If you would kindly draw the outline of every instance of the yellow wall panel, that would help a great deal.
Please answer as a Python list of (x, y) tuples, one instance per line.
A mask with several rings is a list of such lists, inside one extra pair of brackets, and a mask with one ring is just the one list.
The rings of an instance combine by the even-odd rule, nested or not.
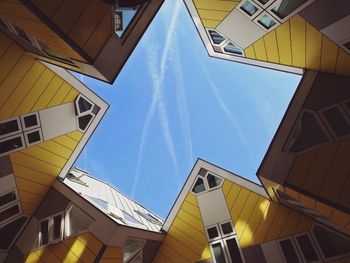
[(31, 88), (35, 83), (38, 79), (44, 70), (44, 65), (37, 61), (33, 65), (30, 69), (25, 75), (19, 84), (6, 101), (2, 107), (0, 113), (0, 119), (2, 118), (6, 118), (10, 116), (14, 116), (15, 111)]
[(36, 102), (47, 87), (47, 86), (50, 82), (54, 76), (54, 74), (50, 69), (46, 68), (42, 74), (33, 86), (32, 86), (31, 90), (27, 93), (19, 106), (16, 110), (13, 115), (17, 116), (20, 115), (30, 112)]
[(66, 103), (70, 102), (75, 101), (75, 100), (79, 94), (79, 92), (75, 89), (72, 87), (71, 89), (64, 99), (62, 103)]
[(159, 250), (158, 249), (156, 256), (155, 254), (155, 258), (153, 260), (154, 263), (173, 263), (167, 256), (163, 255), (163, 252)]
[(233, 183), (228, 180), (224, 180), (224, 182), (222, 186), (222, 189), (225, 197), (227, 197), (228, 194), (233, 184)]
[(42, 261), (46, 263), (57, 263), (61, 262), (57, 256), (48, 248), (43, 248), (36, 251), (35, 252)]
[(44, 174), (30, 168), (24, 167), (20, 165), (13, 163), (13, 169), (15, 173), (16, 178), (20, 178), (24, 179), (41, 184), (48, 186), (49, 186), (55, 181), (56, 177), (54, 176), (50, 176), (46, 174)]
[(256, 59), (256, 57), (253, 45), (250, 46), (244, 50), (245, 56), (248, 58), (252, 59)]
[[(66, 147), (66, 145), (58, 143), (53, 140), (49, 140), (49, 141), (42, 142), (38, 147), (55, 154), (65, 159), (66, 160), (70, 157), (73, 151), (70, 148)], [(64, 137), (65, 138), (64, 136), (60, 136), (60, 138)], [(68, 142), (64, 142), (62, 143), (66, 143)]]
[(322, 215), (328, 218), (332, 215), (334, 208), (331, 207), (322, 203), (323, 202), (316, 201), (316, 211), (318, 211)]
[(20, 190), (36, 193), (36, 194), (44, 196), (47, 192), (49, 189), (49, 187), (45, 185), (24, 179), (20, 178), (21, 177), (16, 177), (16, 181), (17, 189)]
[(233, 205), (239, 194), (241, 190), (241, 187), (234, 183), (233, 183), (231, 188), (226, 198), (227, 205), (229, 210), (231, 210)]
[(306, 24), (305, 20), (298, 15), (296, 15), (290, 19), (290, 20), (291, 42), (293, 66), (298, 67), (304, 68), (305, 66), (305, 40)]
[(216, 20), (202, 19), (203, 26), (206, 28), (216, 28), (220, 23), (220, 21)]
[(316, 151), (312, 151), (303, 154), (296, 157), (290, 170), (288, 175), (287, 182), (294, 185), (298, 187), (302, 185), (310, 166), (311, 166), (316, 154)]
[(72, 86), (65, 82), (60, 86), (60, 88), (59, 89), (54, 96), (48, 105), (48, 107), (52, 107), (60, 105), (64, 100), (66, 96), (67, 96), (70, 91), (72, 87)]
[(109, 248), (108, 246), (102, 256), (102, 259), (121, 259), (123, 255), (122, 254), (122, 249), (121, 247), (117, 247), (109, 246)]
[(229, 12), (233, 10), (233, 8), (241, 1), (231, 1), (213, 0), (195, 0), (193, 1), (197, 9), (203, 9), (216, 10)]
[[(269, 62), (275, 63), (279, 63), (279, 58), (277, 40), (276, 31), (273, 31), (264, 36), (264, 42), (266, 49), (267, 58)], [(255, 58), (253, 57), (249, 56), (252, 58)]]
[(265, 46), (264, 40), (265, 39), (261, 38), (260, 39), (256, 41), (253, 45), (253, 46), (255, 53), (257, 59), (263, 61), (267, 61), (266, 47)]
[[(56, 143), (68, 149), (73, 151), (77, 145), (78, 143), (79, 142), (66, 135), (62, 135), (62, 136), (57, 137), (52, 140), (51, 141)], [(65, 156), (61, 154), (65, 154), (59, 151), (58, 154), (62, 156)], [(45, 142), (40, 146), (44, 145)], [(51, 147), (49, 146), (44, 146), (47, 147)]]
[(308, 23), (306, 23), (306, 68), (310, 69), (317, 70), (320, 68), (321, 58), (322, 36), (322, 35), (318, 30)]
[(214, 10), (202, 9), (198, 9), (199, 16), (204, 19), (215, 20), (220, 21), (220, 22), (224, 19), (227, 14), (227, 12), (223, 11)]
[(24, 214), (27, 215), (32, 215), (35, 211), (37, 207), (36, 205), (24, 203), (25, 202), (21, 202), (22, 209)]
[(94, 235), (93, 235), (89, 232), (83, 234), (78, 236), (79, 241), (85, 245), (87, 247), (96, 255), (98, 254), (102, 246), (101, 240), (100, 242)]
[(36, 263), (41, 262), (39, 263), (44, 263), (40, 258), (35, 252), (31, 252), (33, 253), (28, 254), (25, 260), (25, 263)]
[(77, 238), (71, 238), (67, 240), (65, 240), (63, 241), (64, 245), (82, 262), (91, 263), (93, 263), (96, 257), (96, 255), (95, 255)]
[(249, 197), (250, 191), (244, 188), (243, 187), (240, 191), (238, 196), (230, 210), (232, 219), (234, 223), (238, 221), (240, 213), (241, 213), (242, 209), (244, 209), (244, 206), (247, 199)]
[(338, 57), (337, 59), (336, 72), (337, 74), (350, 75), (350, 55), (343, 50), (341, 49), (339, 49)]
[(300, 233), (302, 232), (309, 231), (311, 227), (313, 221), (309, 218), (303, 215), (301, 215), (299, 219), (298, 224), (294, 232), (295, 233)]
[(279, 238), (286, 220), (288, 216), (290, 209), (287, 208), (281, 205), (279, 205), (277, 213), (276, 213), (268, 232), (265, 238), (267, 240), (271, 240)]
[(76, 141), (80, 141), (83, 135), (83, 133), (79, 131), (74, 131), (66, 135), (69, 137), (75, 140)]
[(280, 62), (282, 64), (288, 65), (292, 65), (291, 43), (290, 34), (290, 25), (289, 20), (278, 27), (276, 30), (277, 41), (278, 45)]
[(45, 0), (32, 0), (33, 3), (43, 12), (49, 17), (51, 17), (57, 8), (62, 2), (64, 0), (50, 0), (50, 2), (49, 2)]
[(0, 1), (0, 15), (1, 13), (6, 14), (11, 14), (17, 16), (18, 16), (31, 20), (39, 21), (39, 19), (35, 16), (33, 16), (31, 12), (21, 4), (17, 2), (17, 3), (10, 2), (6, 1)]
[(343, 212), (335, 208), (330, 218), (330, 220), (334, 222), (340, 226), (343, 227), (347, 226), (350, 222), (350, 214), (346, 213)]
[(31, 156), (46, 163), (56, 167), (61, 168), (66, 164), (67, 159), (63, 158), (60, 156), (54, 153), (52, 153), (40, 147), (40, 144), (33, 146), (22, 150), (21, 152), (24, 154)]
[(284, 225), (280, 234), (282, 236), (288, 236), (293, 234), (296, 232), (294, 232), (297, 227), (300, 218), (300, 214), (295, 211), (291, 210), (290, 209), (287, 217), (284, 223)]
[(321, 61), (321, 65), (320, 70), (325, 72), (334, 73), (336, 69), (336, 63), (338, 55), (338, 51), (339, 49), (337, 45), (329, 39), (323, 35), (322, 40), (322, 46)]

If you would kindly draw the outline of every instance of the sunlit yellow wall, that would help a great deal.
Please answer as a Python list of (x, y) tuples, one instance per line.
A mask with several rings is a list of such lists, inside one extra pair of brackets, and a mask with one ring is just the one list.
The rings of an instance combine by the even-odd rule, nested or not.
[[(59, 51), (69, 57), (81, 61), (85, 61), (81, 56), (60, 37), (43, 22), (37, 17), (26, 7), (18, 0), (12, 0), (10, 1), (0, 1), (0, 16), (10, 21), (27, 32), (31, 34), (46, 44)], [(52, 5), (54, 1), (45, 1)]]
[(44, 247), (28, 254), (25, 261), (27, 263), (56, 263), (65, 262), (70, 263), (76, 262), (93, 263), (95, 260), (102, 246), (102, 243), (90, 233), (85, 233), (85, 234), (65, 240), (56, 244)]
[(240, 1), (240, 0), (235, 1), (231, 0), (221, 1), (223, 0), (195, 0), (193, 1), (199, 15), (204, 26), (205, 27), (211, 28), (215, 28), (237, 5)]
[(323, 71), (326, 72), (346, 75), (350, 75), (350, 55), (341, 49), (332, 41), (325, 36), (315, 28), (304, 20), (301, 16), (297, 15), (286, 22), (257, 41), (252, 45), (245, 49), (245, 54), (247, 58), (255, 59), (284, 65)]
[(312, 221), (310, 218), (300, 214), (293, 210), (274, 202), (272, 202), (265, 198), (239, 185), (226, 180), (225, 181), (223, 187), (223, 191), (226, 199), (227, 205), (230, 211), (232, 220), (235, 227), (240, 244), (242, 248), (246, 247), (291, 235), (297, 233), (306, 231), (310, 229)]
[(350, 196), (349, 192), (350, 186), (350, 180), (349, 176), (350, 166), (349, 158), (350, 154), (350, 139), (344, 139), (342, 141), (318, 148), (318, 149), (301, 154), (296, 157), (290, 170), (288, 175), (287, 182), (295, 187), (307, 192), (338, 204), (350, 210)]
[(121, 263), (123, 262), (123, 258), (122, 249), (121, 247), (120, 247), (111, 246), (107, 247), (102, 256), (99, 262), (100, 263)]
[[(2, 34), (0, 36), (0, 120), (2, 120), (66, 103), (74, 101), (79, 94), (77, 90), (21, 48)], [(25, 214), (31, 215), (46, 193), (75, 149), (82, 136), (81, 132), (75, 131), (17, 152), (9, 155), (10, 157), (23, 210)]]
[(178, 212), (175, 219), (168, 232), (166, 237), (157, 253), (157, 254), (154, 260), (155, 263), (163, 263), (174, 262), (178, 263), (187, 262), (196, 262), (205, 259), (211, 258), (211, 255), (202, 220), (196, 197), (189, 192), (186, 198)]

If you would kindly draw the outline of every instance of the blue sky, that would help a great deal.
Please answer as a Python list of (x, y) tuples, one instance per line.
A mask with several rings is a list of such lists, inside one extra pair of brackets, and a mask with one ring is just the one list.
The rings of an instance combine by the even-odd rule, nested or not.
[(165, 218), (171, 207), (197, 158), (199, 157), (258, 183), (255, 173), (266, 151), (301, 77), (296, 75), (255, 67), (209, 57), (182, 0), (165, 0), (164, 4), (141, 40), (113, 85), (109, 85), (87, 77), (81, 77), (82, 81), (110, 104), (110, 108), (77, 161), (75, 166), (88, 170), (90, 174), (108, 182), (146, 207)]

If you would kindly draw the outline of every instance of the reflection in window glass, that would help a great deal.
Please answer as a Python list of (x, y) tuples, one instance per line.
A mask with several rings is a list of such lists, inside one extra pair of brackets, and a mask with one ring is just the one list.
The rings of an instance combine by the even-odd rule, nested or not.
[(217, 32), (213, 30), (208, 30), (209, 33), (212, 40), (214, 44), (218, 45), (222, 43), (225, 39), (224, 37)]
[(25, 217), (20, 217), (14, 221), (0, 228), (0, 249), (5, 250), (7, 250), (11, 244), (12, 242), (16, 237), (22, 227), (26, 221), (27, 218)]
[(238, 55), (243, 55), (243, 54), (242, 50), (231, 42), (230, 42), (224, 47), (224, 51), (230, 53)]
[(61, 224), (62, 216), (61, 214), (56, 216), (53, 219), (53, 238), (54, 240), (59, 239), (61, 239), (61, 228), (62, 230)]
[(283, 253), (287, 263), (296, 263), (300, 262), (291, 240), (292, 239), (287, 239), (279, 242)]
[(222, 179), (219, 178), (211, 174), (208, 174), (207, 177), (208, 184), (210, 188), (213, 188), (219, 186), (222, 180)]
[(66, 214), (65, 221), (65, 236), (68, 237), (76, 234), (89, 228), (89, 227), (93, 221), (93, 219), (89, 217), (86, 213), (79, 208), (73, 205), (71, 205)]
[(312, 229), (314, 235), (325, 258), (329, 258), (344, 255), (350, 253), (350, 238), (333, 231), (329, 230), (318, 225), (314, 225), (316, 226)]
[(40, 244), (41, 246), (44, 245), (48, 244), (49, 238), (49, 231), (48, 226), (49, 228), (48, 220), (47, 220), (40, 222)]
[(348, 122), (347, 122), (342, 114), (337, 107), (333, 107), (331, 108), (326, 110), (322, 112), (327, 121), (332, 128), (337, 137), (341, 137), (350, 134), (350, 126)]
[(329, 141), (327, 136), (321, 127), (315, 115), (309, 112), (303, 112), (301, 117), (297, 123), (294, 131), (288, 143), (288, 150), (295, 153), (320, 145)]
[(296, 239), (298, 243), (302, 253), (307, 262), (312, 262), (319, 261), (319, 258), (313, 246), (309, 236), (306, 234), (302, 234), (304, 235), (297, 236)]
[(118, 36), (121, 37), (137, 12), (140, 6), (137, 6), (133, 7), (118, 7), (116, 8), (114, 13), (115, 27), (115, 31)]
[(230, 222), (226, 222), (228, 223), (221, 224), (221, 228), (224, 235), (225, 235), (229, 234), (233, 232), (233, 230), (232, 226)]
[(237, 242), (235, 238), (230, 239), (226, 240), (226, 242), (229, 252), (232, 262), (238, 263), (242, 263), (243, 262), (239, 249)]
[(222, 248), (221, 243), (216, 243), (211, 245), (215, 260), (216, 263), (226, 263), (226, 258), (225, 260), (224, 252)]
[(263, 15), (258, 21), (264, 28), (269, 29), (273, 27), (275, 24), (276, 26), (276, 22), (273, 20), (272, 19), (269, 15)]
[(204, 191), (205, 191), (205, 187), (204, 182), (202, 178), (198, 178), (192, 190), (195, 193), (200, 193)]
[(208, 228), (207, 231), (209, 239), (213, 239), (219, 236), (218, 232), (216, 227), (210, 227), (212, 228)]
[(283, 19), (286, 17), (298, 8), (303, 4), (307, 2), (309, 0), (277, 0), (275, 6), (272, 10), (279, 18)]
[(258, 10), (258, 8), (249, 1), (245, 1), (241, 6), (240, 8), (246, 13), (250, 16), (251, 16), (257, 12)]
[(134, 239), (128, 238), (125, 242), (123, 246), (123, 250), (124, 256), (123, 254), (124, 260), (125, 263), (135, 255), (143, 248), (145, 241), (141, 239)]

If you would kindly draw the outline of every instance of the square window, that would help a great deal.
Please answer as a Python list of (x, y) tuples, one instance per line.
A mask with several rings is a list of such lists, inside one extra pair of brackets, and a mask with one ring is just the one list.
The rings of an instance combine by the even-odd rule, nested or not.
[(0, 122), (0, 138), (4, 138), (22, 131), (22, 130), (18, 116), (17, 118), (8, 119)]
[(27, 147), (29, 147), (37, 144), (43, 141), (41, 131), (41, 129), (35, 129), (37, 130), (32, 130), (25, 133), (25, 138)]
[(216, 226), (212, 227), (207, 229), (208, 237), (210, 239), (214, 239), (220, 236), (219, 235), (219, 234)]
[(223, 235), (227, 235), (234, 232), (233, 229), (231, 222), (228, 222), (221, 224), (221, 228)]
[(248, 16), (252, 16), (260, 9), (249, 1), (247, 0), (240, 6), (240, 9), (244, 11), (244, 13), (248, 15)]
[(21, 117), (22, 126), (24, 131), (31, 129), (37, 128), (41, 125), (40, 124), (38, 112), (34, 112), (34, 113), (27, 114), (22, 116)]

